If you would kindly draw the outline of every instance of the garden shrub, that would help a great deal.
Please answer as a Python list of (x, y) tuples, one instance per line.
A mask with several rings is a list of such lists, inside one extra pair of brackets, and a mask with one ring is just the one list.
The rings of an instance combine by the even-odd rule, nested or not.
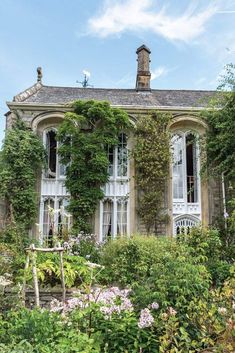
[(15, 312), (9, 312), (0, 322), (0, 342), (2, 343), (0, 346), (0, 352), (7, 353), (71, 353), (75, 352), (86, 353), (100, 353), (99, 345), (95, 343), (93, 339), (88, 337), (85, 333), (82, 333), (77, 330), (76, 331), (71, 327), (69, 327), (67, 321), (62, 318), (59, 314), (50, 312), (46, 310), (33, 310), (21, 309), (21, 311)]
[(178, 239), (187, 245), (189, 248), (190, 253), (193, 258), (200, 263), (205, 265), (211, 276), (213, 284), (217, 286), (222, 285), (225, 279), (229, 277), (230, 264), (224, 259), (224, 252), (221, 237), (219, 230), (213, 228), (193, 227), (189, 233), (180, 235)]
[(0, 231), (0, 242), (2, 245), (5, 244), (5, 247), (10, 251), (17, 252), (17, 253), (21, 252), (22, 253), (24, 252), (24, 248), (28, 246), (30, 241), (28, 234), (25, 230), (23, 226), (19, 224), (12, 223), (11, 225), (7, 225), (5, 228)]
[(151, 302), (157, 301), (162, 308), (173, 306), (177, 308), (180, 312), (185, 313), (188, 304), (193, 298), (198, 297), (207, 298), (209, 294), (209, 290), (211, 282), (209, 273), (204, 265), (198, 262), (191, 254), (188, 246), (173, 239), (137, 236), (130, 239), (124, 238), (111, 241), (104, 247), (101, 259), (102, 264), (105, 265), (105, 269), (102, 273), (103, 279), (108, 282), (116, 283), (122, 286), (130, 286), (134, 292), (132, 293), (135, 304), (141, 308), (147, 305)]
[[(9, 353), (21, 352), (23, 346), (26, 353), (71, 353), (75, 352), (88, 353), (151, 353), (155, 352), (170, 353), (212, 351), (217, 353), (226, 352), (232, 353), (234, 348), (235, 326), (235, 294), (234, 265), (230, 269), (230, 276), (221, 288), (210, 288), (210, 275), (204, 264), (207, 256), (192, 257), (192, 248), (183, 241), (173, 239), (150, 237), (134, 237), (130, 239), (124, 238), (117, 239), (106, 244), (101, 251), (100, 263), (106, 264), (106, 268), (100, 272), (100, 278), (107, 286), (98, 286), (94, 272), (96, 267), (100, 270), (100, 266), (92, 264), (91, 271), (87, 274), (88, 281), (82, 283), (76, 297), (68, 300), (65, 305), (55, 300), (51, 305), (51, 311), (45, 310), (28, 310), (24, 309), (5, 312), (0, 319), (0, 352)], [(110, 287), (111, 282), (117, 283), (126, 288)], [(72, 259), (76, 262), (76, 256), (66, 255), (65, 261)], [(45, 264), (48, 258), (42, 257), (37, 263)], [(43, 265), (45, 273), (47, 267), (50, 272), (50, 267)], [(88, 260), (82, 258), (82, 264)]]
[(144, 236), (135, 236), (130, 238), (124, 237), (111, 240), (103, 247), (101, 254), (101, 262), (105, 267), (103, 274), (107, 282), (117, 282), (123, 286), (129, 285), (143, 280), (149, 276), (152, 265), (156, 263), (161, 255), (170, 251), (175, 254), (179, 252), (179, 246), (169, 238), (157, 238), (153, 236)]

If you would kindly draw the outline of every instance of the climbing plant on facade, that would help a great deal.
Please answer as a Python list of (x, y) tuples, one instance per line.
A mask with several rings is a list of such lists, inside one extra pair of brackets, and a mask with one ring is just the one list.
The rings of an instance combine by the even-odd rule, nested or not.
[[(227, 177), (235, 179), (235, 101), (235, 65), (227, 65), (227, 74), (223, 78), (221, 85), (219, 87), (220, 92), (216, 98), (212, 102), (209, 110), (202, 111), (203, 116), (206, 120), (209, 126), (206, 136), (207, 167), (212, 174), (219, 175), (223, 172)], [(221, 92), (222, 88), (227, 90), (225, 92)]]
[(26, 229), (31, 227), (36, 218), (37, 210), (36, 180), (38, 171), (42, 168), (45, 156), (43, 145), (39, 137), (32, 132), (20, 119), (17, 119), (13, 125), (12, 128), (7, 131), (2, 150), (0, 154), (0, 195), (4, 200), (7, 208), (8, 220), (11, 223), (16, 223)]
[(171, 115), (167, 113), (153, 112), (148, 115), (141, 117), (137, 123), (135, 134), (135, 147), (133, 152), (136, 168), (136, 183), (137, 185), (139, 198), (138, 203), (138, 212), (146, 227), (148, 234), (151, 230), (157, 232), (157, 229), (160, 223), (168, 221), (164, 209), (164, 193), (169, 173), (169, 167), (171, 158), (170, 145), (170, 135), (168, 129), (167, 129)]
[(112, 108), (108, 102), (99, 102), (91, 100), (92, 101), (75, 101), (71, 107), (72, 111), (65, 114), (65, 118), (58, 131), (58, 138), (60, 145), (59, 151), (61, 162), (67, 165), (65, 185), (71, 195), (70, 203), (68, 208), (73, 216), (73, 221), (74, 229), (87, 232), (91, 230), (91, 220), (98, 203), (104, 196), (102, 186), (109, 180), (108, 169), (109, 162), (107, 151), (107, 146), (114, 146), (118, 144), (118, 135), (124, 130), (128, 129), (130, 125), (127, 113), (117, 108)]
[(224, 246), (223, 248), (234, 261), (235, 249), (235, 137), (235, 65), (231, 64), (225, 67), (225, 74), (221, 79), (221, 83), (218, 89), (218, 94), (212, 102), (208, 109), (202, 112), (202, 115), (207, 122), (208, 126), (205, 141), (205, 147), (207, 158), (204, 164), (204, 168), (210, 176), (212, 175), (220, 180), (222, 176), (225, 183), (225, 191), (226, 195), (224, 200), (226, 204), (223, 210), (225, 214), (221, 215), (223, 221), (219, 223), (223, 236)]

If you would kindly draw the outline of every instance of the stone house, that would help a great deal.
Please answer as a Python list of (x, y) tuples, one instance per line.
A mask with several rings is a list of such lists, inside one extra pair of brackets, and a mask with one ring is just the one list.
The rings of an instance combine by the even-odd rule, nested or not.
[[(209, 225), (218, 213), (221, 206), (221, 188), (219, 183), (212, 180), (202, 180), (200, 173), (201, 162), (197, 136), (202, 136), (207, 128), (205, 121), (200, 118), (198, 113), (207, 106), (209, 100), (216, 93), (212, 91), (180, 90), (166, 90), (150, 89), (150, 51), (144, 44), (136, 51), (138, 64), (136, 82), (136, 87), (132, 89), (111, 89), (45, 86), (42, 82), (42, 73), (39, 67), (37, 83), (23, 92), (16, 95), (11, 102), (7, 102), (10, 111), (6, 114), (6, 128), (9, 128), (16, 114), (27, 123), (30, 128), (41, 137), (48, 152), (48, 169), (43, 171), (37, 186), (38, 196), (38, 222), (41, 235), (46, 236), (58, 231), (62, 224), (65, 228), (70, 226), (70, 218), (65, 211), (69, 196), (64, 184), (65, 178), (65, 167), (61, 165), (56, 152), (57, 145), (56, 136), (56, 129), (63, 119), (65, 112), (69, 110), (67, 103), (77, 100), (106, 100), (114, 107), (119, 107), (127, 112), (134, 125), (139, 117), (154, 109), (159, 111), (172, 113), (170, 128), (172, 135), (173, 159), (169, 174), (165, 195), (165, 207), (171, 221), (159, 229), (159, 234), (177, 234), (182, 227), (191, 227), (197, 224)], [(132, 148), (132, 137), (122, 133), (119, 138), (118, 146), (108, 151), (110, 164), (109, 168), (110, 180), (104, 187), (105, 198), (97, 207), (96, 214), (94, 218), (94, 232), (102, 240), (109, 236), (116, 236), (120, 234), (145, 233), (145, 229), (138, 216), (135, 180), (135, 169), (133, 160), (126, 158), (128, 149)], [(48, 206), (57, 211), (51, 216), (48, 210)]]

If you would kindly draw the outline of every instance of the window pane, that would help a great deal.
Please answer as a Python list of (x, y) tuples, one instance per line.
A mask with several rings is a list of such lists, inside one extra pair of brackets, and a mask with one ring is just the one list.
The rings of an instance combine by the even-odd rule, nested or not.
[(118, 149), (117, 154), (118, 152), (117, 161), (117, 174), (119, 177), (122, 176), (127, 176), (127, 167), (128, 159), (127, 142), (127, 138), (125, 134), (123, 133), (119, 135), (119, 141), (117, 149)]
[(113, 176), (114, 174), (114, 147), (110, 146), (108, 146), (107, 151), (108, 149), (107, 153), (108, 151), (108, 158), (109, 162), (108, 171), (109, 176)]
[(110, 200), (105, 200), (103, 203), (103, 227), (102, 225), (103, 231), (103, 239), (105, 239), (110, 236), (112, 236), (113, 226), (113, 202)]
[(125, 200), (118, 200), (117, 205), (117, 233), (118, 235), (122, 235), (127, 234), (127, 201)]
[(68, 207), (69, 202), (67, 198), (64, 198), (59, 200), (59, 206), (57, 224), (58, 234), (61, 236), (66, 235), (67, 231), (68, 232), (70, 225), (70, 217), (71, 217), (67, 210), (67, 205)]
[(49, 238), (53, 236), (54, 232), (54, 200), (50, 199), (47, 199), (44, 203), (43, 222), (43, 235), (48, 237)]
[(182, 136), (178, 135), (176, 135), (172, 138), (173, 152), (173, 198), (176, 199), (183, 199), (183, 140)]
[(61, 163), (59, 158), (59, 177), (65, 177), (66, 176), (66, 172), (67, 166)]
[(55, 178), (56, 176), (56, 161), (57, 153), (56, 149), (57, 145), (56, 136), (56, 132), (53, 130), (49, 131), (48, 131), (46, 135), (46, 145), (47, 153), (48, 167), (47, 174), (46, 176), (50, 178)]
[(186, 136), (186, 156), (187, 178), (187, 201), (190, 203), (197, 202), (198, 200), (198, 187), (197, 168), (197, 164), (196, 147), (197, 149), (196, 141), (196, 137), (192, 134), (190, 134)]

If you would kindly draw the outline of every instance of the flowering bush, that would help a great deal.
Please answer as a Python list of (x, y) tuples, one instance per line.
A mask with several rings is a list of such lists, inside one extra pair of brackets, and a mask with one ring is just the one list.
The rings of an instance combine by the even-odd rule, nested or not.
[[(168, 353), (212, 351), (218, 353), (225, 352), (234, 353), (235, 321), (235, 268), (231, 267), (230, 276), (223, 286), (216, 288), (210, 286), (210, 275), (203, 263), (191, 255), (191, 249), (183, 242), (149, 237), (145, 238), (121, 239), (105, 245), (101, 252), (100, 264), (96, 264), (76, 255), (65, 254), (65, 258), (83, 279), (79, 284), (76, 296), (63, 304), (55, 300), (51, 304), (51, 310), (18, 310), (4, 313), (0, 322), (0, 349), (5, 353), (14, 352), (15, 346), (21, 353), (22, 345), (26, 344), (24, 352), (67, 353), (79, 352), (84, 353), (151, 353), (155, 352)], [(46, 275), (56, 264), (51, 261), (52, 265), (43, 259), (39, 264)], [(97, 285), (97, 278), (103, 280), (103, 285)], [(66, 278), (74, 278), (70, 273), (66, 272)], [(77, 261), (81, 261), (78, 272)], [(102, 264), (106, 264), (105, 270)]]
[(63, 245), (69, 255), (76, 255), (81, 256), (93, 262), (95, 262), (99, 261), (100, 253), (100, 249), (102, 245), (102, 244), (97, 241), (97, 236), (93, 234), (87, 234), (83, 232), (81, 232), (76, 236), (70, 237)]

